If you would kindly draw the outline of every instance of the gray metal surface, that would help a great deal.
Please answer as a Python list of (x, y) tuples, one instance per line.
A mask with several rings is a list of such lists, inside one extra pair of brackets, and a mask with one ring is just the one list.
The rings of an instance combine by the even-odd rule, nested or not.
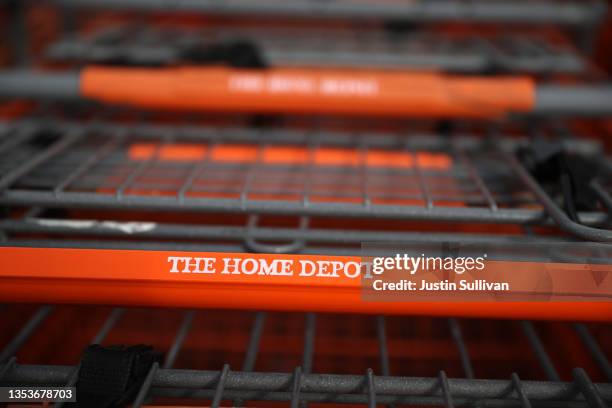
[[(413, 247), (415, 251), (445, 243), (460, 246), (467, 253), (487, 252), (493, 258), (498, 252), (503, 259), (587, 263), (602, 263), (612, 249), (602, 244), (582, 243), (557, 237), (494, 234), (452, 233), (431, 232), (427, 234), (403, 231), (400, 227), (395, 230), (377, 230), (363, 227), (359, 229), (309, 228), (258, 227), (227, 225), (193, 224), (143, 223), (140, 230), (138, 224), (113, 220), (89, 220), (27, 217), (23, 219), (8, 219), (0, 221), (0, 230), (8, 237), (4, 245), (23, 245), (22, 237), (33, 233), (44, 234), (48, 237), (47, 246), (60, 245), (67, 239), (67, 245), (74, 244), (76, 237), (81, 239), (77, 247), (95, 247), (100, 239), (111, 239), (120, 247), (120, 239), (130, 238), (124, 245), (123, 249), (138, 248), (147, 243), (152, 247), (159, 245), (158, 249), (172, 249), (184, 245), (186, 250), (198, 244), (204, 248), (209, 245), (218, 252), (234, 251), (244, 251), (270, 253), (331, 253), (341, 250), (343, 254), (360, 255), (363, 242), (393, 242), (407, 250)], [(299, 241), (300, 245), (287, 250), (285, 243)], [(250, 240), (260, 243), (260, 248), (248, 244)], [(215, 245), (220, 242), (227, 242), (226, 247)]]
[(0, 73), (0, 97), (38, 98), (45, 99), (74, 99), (79, 97), (80, 93), (80, 79), (77, 73), (73, 72), (65, 73), (54, 73), (17, 70), (2, 70)]
[[(346, 402), (366, 403), (368, 398), (367, 391), (364, 387), (364, 377), (355, 375), (313, 374), (301, 374), (300, 399), (308, 401)], [(220, 379), (219, 371), (160, 369), (153, 375), (152, 384), (154, 395), (180, 395), (191, 398), (210, 398), (211, 394), (205, 390), (214, 390)], [(225, 377), (224, 386), (225, 391), (244, 391), (248, 399), (289, 401), (292, 384), (293, 374), (230, 371)], [(444, 398), (443, 391), (440, 387), (438, 378), (393, 377), (376, 376), (375, 388), (377, 397), (387, 396), (381, 402), (404, 402), (413, 401), (419, 397), (430, 405), (439, 405)], [(448, 393), (458, 402), (482, 400), (489, 401), (504, 401), (511, 403), (499, 406), (512, 406), (517, 402), (510, 391), (512, 387), (512, 380), (462, 379), (448, 378)], [(568, 382), (522, 381), (522, 389), (526, 397), (533, 402), (546, 402), (558, 406), (567, 406), (563, 402), (576, 402), (572, 406), (590, 406), (581, 394), (576, 393), (576, 385)], [(21, 383), (55, 385), (66, 383), (74, 367), (59, 366), (15, 365), (5, 374), (4, 381)], [(594, 386), (601, 398), (608, 402), (612, 400), (612, 384), (601, 383)], [(353, 397), (343, 401), (340, 396)]]
[(390, 2), (333, 0), (324, 2), (313, 0), (262, 0), (255, 2), (247, 0), (232, 0), (221, 2), (212, 0), (54, 0), (58, 4), (78, 7), (126, 9), (163, 12), (176, 11), (198, 12), (225, 15), (251, 15), (284, 16), (318, 18), (393, 19), (427, 22), (459, 19), (469, 22), (490, 21), (512, 23), (557, 23), (574, 25), (597, 21), (606, 11), (604, 2), (588, 1), (554, 1), (550, 0), (522, 1), (479, 0), (475, 1), (455, 0), (438, 0), (430, 1)]
[(484, 37), (471, 36), (458, 38), (424, 30), (405, 33), (390, 33), (380, 29), (304, 29), (289, 27), (270, 28), (266, 27), (249, 28), (237, 27), (230, 30), (222, 28), (192, 29), (166, 28), (137, 25), (119, 25), (79, 36), (70, 35), (50, 45), (46, 55), (54, 60), (88, 63), (151, 65), (197, 64), (194, 54), (202, 53), (214, 46), (246, 41), (254, 45), (265, 62), (272, 66), (331, 66), (405, 68), (435, 68), (453, 72), (480, 72), (581, 73), (586, 65), (582, 58), (568, 46), (553, 45), (544, 38), (519, 34)]
[(552, 115), (556, 114), (575, 115), (610, 115), (612, 112), (612, 85), (609, 83), (604, 83), (597, 86), (565, 86), (561, 87), (553, 85), (539, 85), (536, 89), (536, 101), (534, 112), (541, 114)]

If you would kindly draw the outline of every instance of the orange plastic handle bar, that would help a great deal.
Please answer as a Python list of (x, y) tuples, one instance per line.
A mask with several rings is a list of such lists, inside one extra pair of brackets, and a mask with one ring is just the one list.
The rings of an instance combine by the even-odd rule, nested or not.
[[(188, 252), (4, 247), (0, 249), (0, 298), (9, 302), (36, 302), (220, 308), (267, 310), (337, 312), (480, 317), (612, 321), (612, 301), (561, 302), (557, 301), (528, 302), (488, 301), (441, 302), (429, 301), (367, 301), (362, 296), (358, 257), (254, 254), (234, 253), (200, 253)], [(525, 268), (525, 261), (500, 265), (504, 268)], [(584, 269), (569, 269), (572, 276), (584, 279)], [(557, 265), (558, 270), (566, 267)]]
[(263, 70), (232, 69), (220, 67), (151, 69), (89, 67), (84, 69), (81, 76), (81, 94), (86, 97), (111, 103), (117, 103), (149, 108), (188, 110), (298, 114), (335, 114), (436, 117), (496, 117), (512, 112), (527, 112), (533, 109), (535, 101), (535, 84), (529, 77), (483, 77), (451, 76), (438, 73), (387, 71), (276, 68)]

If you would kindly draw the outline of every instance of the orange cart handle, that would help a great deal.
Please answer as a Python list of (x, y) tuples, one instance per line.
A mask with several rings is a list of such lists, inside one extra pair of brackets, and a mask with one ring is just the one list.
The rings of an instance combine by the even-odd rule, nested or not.
[(533, 109), (535, 96), (534, 82), (528, 77), (455, 77), (437, 73), (412, 73), (393, 71), (373, 71), (317, 69), (289, 69), (245, 70), (215, 67), (154, 69), (89, 67), (81, 71), (80, 92), (82, 96), (111, 103), (125, 104), (148, 108), (294, 114), (298, 113), (440, 117), (496, 117), (511, 112), (525, 112)]
[[(504, 299), (463, 301), (432, 301), (416, 299), (408, 301), (373, 300), (363, 296), (358, 257), (227, 253), (200, 253), (190, 252), (2, 247), (0, 251), (0, 298), (7, 302), (63, 303), (131, 305), (297, 311), (338, 312), (382, 314), (576, 320), (612, 321), (612, 303), (607, 296), (598, 301), (508, 301)], [(548, 271), (580, 278), (555, 283), (561, 292), (569, 288), (589, 284), (584, 265), (551, 265), (545, 267)], [(519, 272), (525, 276), (530, 276), (542, 266), (525, 262), (487, 264), (487, 268), (500, 268), (514, 276)], [(591, 285), (596, 293), (609, 293), (609, 279), (602, 285)], [(600, 267), (610, 271), (609, 264)]]
[(510, 113), (558, 114), (612, 116), (612, 85), (608, 83), (596, 84), (537, 84), (529, 77), (486, 77), (447, 75), (440, 73), (335, 69), (300, 69), (276, 68), (261, 70), (236, 69), (216, 67), (140, 68), (86, 67), (82, 72), (51, 73), (19, 70), (13, 71), (0, 71), (0, 97), (11, 97), (64, 99), (87, 98), (117, 104), (131, 105), (142, 108), (229, 112), (296, 114), (343, 114), (369, 116), (426, 117), (444, 118), (461, 117), (495, 118)]

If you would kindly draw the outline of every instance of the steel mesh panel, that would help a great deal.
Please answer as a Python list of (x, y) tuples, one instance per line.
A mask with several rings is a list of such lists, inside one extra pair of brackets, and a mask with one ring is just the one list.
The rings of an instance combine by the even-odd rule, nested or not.
[(176, 27), (119, 25), (113, 28), (96, 31), (76, 38), (71, 36), (50, 45), (46, 53), (51, 59), (105, 63), (120, 63), (152, 65), (177, 64), (195, 58), (204, 53), (207, 48), (215, 45), (247, 42), (254, 45), (268, 64), (275, 66), (329, 65), (334, 66), (378, 66), (394, 68), (438, 68), (459, 72), (480, 72), (490, 70), (541, 73), (553, 72), (580, 73), (586, 65), (570, 46), (561, 42), (552, 42), (543, 35), (531, 35), (511, 34), (488, 37), (462, 36), (454, 37), (441, 33), (418, 31), (406, 34), (372, 30), (275, 28), (258, 27), (252, 29), (237, 27), (228, 32), (224, 29), (212, 29), (200, 30)]
[[(42, 360), (55, 364), (73, 364), (79, 355), (79, 348), (38, 348), (42, 340), (35, 333), (46, 333), (45, 343), (61, 342), (73, 344), (149, 341), (167, 353), (163, 364), (151, 371), (134, 405), (139, 406), (145, 400), (181, 402), (209, 400), (214, 405), (255, 401), (258, 406), (268, 401), (307, 402), (371, 405), (393, 403), (403, 405), (448, 406), (476, 403), (486, 406), (603, 406), (612, 399), (612, 383), (593, 383), (591, 379), (609, 381), (610, 369), (605, 340), (610, 334), (609, 325), (597, 325), (500, 321), (320, 315), (306, 314), (214, 312), (86, 307), (39, 307), (5, 306), (4, 312), (16, 312), (6, 325), (14, 329), (2, 336), (0, 380), (6, 383), (57, 385), (74, 383), (78, 368), (70, 365), (31, 365)], [(82, 332), (76, 336), (61, 330), (66, 321), (86, 314)], [(556, 346), (562, 333), (564, 343), (574, 351), (572, 358)], [(577, 360), (584, 368), (571, 368)], [(155, 315), (156, 325), (148, 323)], [(481, 372), (491, 376), (483, 378)]]
[[(25, 130), (24, 143), (5, 149), (1, 162), (8, 170), (0, 180), (3, 202), (57, 206), (95, 206), (99, 208), (141, 208), (188, 211), (254, 212), (314, 216), (351, 216), (405, 219), (515, 223), (542, 222), (542, 203), (533, 196), (539, 192), (517, 177), (517, 164), (507, 153), (508, 146), (519, 142), (497, 138), (494, 143), (467, 138), (407, 137), (403, 134), (377, 136), (368, 133), (342, 136), (284, 131), (249, 131), (245, 129), (233, 129), (111, 126), (90, 127), (66, 124), (40, 130)], [(587, 213), (581, 218), (587, 224), (603, 220), (603, 213)], [(18, 159), (25, 155), (32, 157), (24, 163)]]

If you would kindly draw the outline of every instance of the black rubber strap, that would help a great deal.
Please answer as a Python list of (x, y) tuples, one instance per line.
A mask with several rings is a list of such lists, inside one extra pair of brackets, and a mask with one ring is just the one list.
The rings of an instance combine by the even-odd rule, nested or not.
[(125, 407), (129, 405), (135, 396), (143, 382), (147, 373), (154, 362), (160, 362), (162, 358), (161, 353), (155, 352), (152, 347), (143, 345), (127, 346), (115, 346), (105, 347), (98, 345), (91, 345), (85, 349), (82, 358), (76, 388), (77, 402), (75, 406), (82, 408), (98, 408)]

